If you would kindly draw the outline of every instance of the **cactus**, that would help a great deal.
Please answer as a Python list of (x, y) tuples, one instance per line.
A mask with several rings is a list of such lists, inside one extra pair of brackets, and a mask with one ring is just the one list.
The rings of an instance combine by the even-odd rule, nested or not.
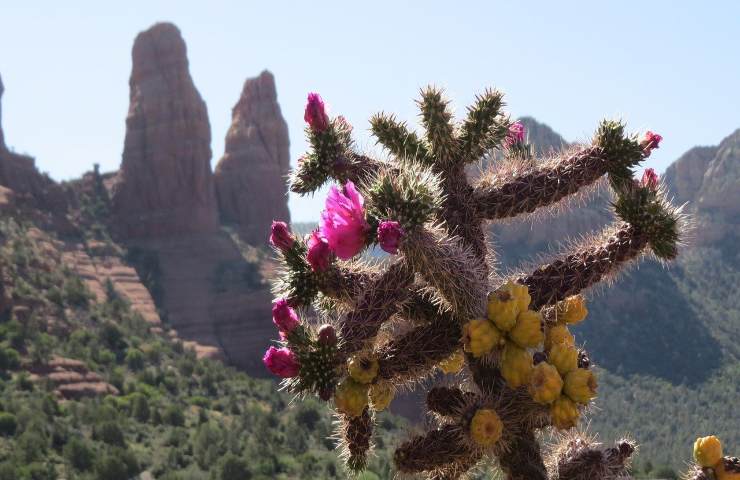
[[(448, 374), (447, 384), (429, 389), (425, 403), (436, 425), (400, 444), (394, 455), (396, 471), (436, 479), (457, 479), (479, 465), (496, 463), (507, 479), (537, 479), (625, 478), (635, 446), (627, 440), (607, 449), (571, 431), (595, 395), (598, 383), (586, 352), (578, 347), (567, 326), (582, 321), (588, 312), (581, 294), (648, 254), (667, 262), (676, 256), (686, 222), (680, 210), (671, 206), (654, 172), (648, 170), (641, 180), (634, 179), (634, 168), (657, 147), (661, 136), (648, 132), (641, 138), (626, 133), (623, 123), (603, 120), (590, 143), (544, 161), (535, 158), (522, 124), (508, 119), (500, 91), (488, 90), (477, 97), (465, 120), (457, 124), (441, 89), (424, 88), (418, 102), (424, 134), (415, 133), (391, 115), (380, 113), (371, 119), (371, 131), (389, 155), (380, 160), (358, 152), (352, 140), (352, 128), (343, 117), (330, 118), (319, 95), (310, 94), (305, 117), (311, 150), (301, 158), (290, 180), (291, 191), (307, 195), (328, 182), (333, 182), (319, 228), (304, 238), (295, 237), (281, 221), (273, 224), (272, 243), (284, 267), (273, 289), (283, 307), (276, 325), (290, 325), (290, 331), (281, 331), (280, 346), (295, 354), (287, 365), (266, 360), (266, 364), (296, 396), (315, 394), (336, 406), (338, 437), (348, 468), (356, 472), (365, 467), (377, 409), (385, 408), (395, 391), (414, 387), (418, 382)], [(603, 183), (613, 191), (614, 224), (532, 271), (505, 276), (494, 271), (494, 252), (486, 237), (489, 221), (513, 218), (552, 206)], [(570, 432), (546, 455), (539, 441), (540, 433), (550, 428)], [(470, 165), (483, 159), (495, 168), (472, 182), (468, 174)], [(361, 252), (376, 245), (391, 255), (373, 264), (362, 259)]]

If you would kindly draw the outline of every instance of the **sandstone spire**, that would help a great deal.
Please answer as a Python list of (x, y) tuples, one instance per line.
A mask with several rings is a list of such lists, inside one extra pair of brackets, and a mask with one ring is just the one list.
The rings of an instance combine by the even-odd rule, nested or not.
[(287, 204), (287, 185), (285, 179), (289, 169), (289, 144), (288, 129), (278, 104), (274, 76), (268, 71), (263, 71), (258, 77), (247, 79), (239, 99), (232, 112), (232, 123), (226, 136), (225, 151), (215, 170), (216, 191), (222, 221), (236, 225), (245, 241), (254, 244), (264, 244), (268, 239), (270, 222), (274, 219), (289, 221), (290, 216)]
[(113, 203), (118, 227), (125, 238), (156, 237), (213, 231), (218, 227), (217, 208), (210, 165), (211, 153), (210, 145), (211, 135), (206, 105), (195, 86), (189, 72), (186, 46), (178, 28), (170, 23), (158, 23), (137, 36), (132, 51), (132, 73), (130, 79), (130, 104), (126, 124), (126, 135), (121, 167), (114, 192)]

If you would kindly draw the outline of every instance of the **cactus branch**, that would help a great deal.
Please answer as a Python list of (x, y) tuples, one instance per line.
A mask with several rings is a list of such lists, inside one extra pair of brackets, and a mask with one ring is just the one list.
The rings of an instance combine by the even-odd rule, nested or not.
[(377, 334), (381, 326), (397, 312), (405, 302), (410, 292), (408, 288), (413, 280), (413, 275), (404, 261), (397, 261), (365, 288), (367, 288), (355, 310), (349, 313), (342, 322), (340, 333), (342, 341), (341, 352), (348, 357), (364, 347), (367, 341), (372, 340)]
[(551, 263), (540, 267), (530, 274), (519, 279), (520, 283), (528, 286), (532, 301), (532, 307), (538, 309), (577, 294), (604, 279), (613, 276), (631, 261), (637, 259), (643, 252), (648, 243), (648, 238), (639, 228), (623, 222), (618, 223), (605, 229), (601, 236), (605, 240), (586, 243), (582, 248)]
[(451, 425), (446, 425), (439, 429), (430, 431), (423, 435), (414, 436), (399, 446), (394, 455), (394, 462), (399, 472), (408, 474), (433, 471), (439, 469), (447, 469), (456, 464), (461, 463), (467, 466), (473, 453), (462, 439), (459, 427)]
[(390, 153), (402, 159), (410, 159), (425, 163), (429, 163), (429, 155), (427, 145), (413, 132), (409, 131), (405, 122), (398, 122), (393, 115), (387, 115), (382, 112), (373, 116), (370, 121), (372, 134), (377, 138), (378, 143), (382, 144)]

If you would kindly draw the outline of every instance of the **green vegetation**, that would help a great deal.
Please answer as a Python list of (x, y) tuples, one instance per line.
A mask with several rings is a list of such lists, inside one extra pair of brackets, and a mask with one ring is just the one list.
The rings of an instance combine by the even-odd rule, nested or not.
[[(10, 220), (0, 221), (0, 262), (10, 281), (15, 305), (34, 305), (32, 313), (21, 309), (4, 316), (0, 325), (0, 359), (4, 378), (0, 383), (0, 479), (31, 480), (63, 478), (89, 480), (124, 480), (146, 470), (156, 478), (194, 480), (345, 478), (345, 474), (335, 454), (330, 416), (317, 400), (291, 405), (289, 396), (275, 392), (274, 382), (254, 379), (216, 361), (200, 360), (180, 343), (149, 333), (147, 324), (111, 289), (106, 303), (94, 303), (77, 275), (61, 266), (48, 237)], [(52, 381), (34, 379), (26, 372), (47, 363), (56, 355), (79, 360), (120, 391), (120, 395), (76, 400), (60, 400)], [(388, 414), (380, 418), (383, 429), (376, 440), (378, 454), (372, 461), (369, 468), (377, 478), (390, 478), (390, 455), (384, 446), (395, 443), (404, 422)]]

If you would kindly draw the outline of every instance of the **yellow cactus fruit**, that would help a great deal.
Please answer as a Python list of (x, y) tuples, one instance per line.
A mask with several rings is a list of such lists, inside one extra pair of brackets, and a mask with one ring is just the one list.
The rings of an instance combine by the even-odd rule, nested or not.
[(519, 313), (516, 324), (509, 333), (509, 338), (523, 348), (529, 348), (538, 346), (543, 342), (544, 336), (542, 329), (542, 317), (540, 313), (531, 310), (527, 310)]
[(551, 327), (547, 328), (545, 338), (545, 348), (548, 352), (554, 344), (565, 343), (569, 345), (575, 345), (575, 340), (565, 324), (558, 324)]
[(697, 464), (703, 467), (712, 467), (722, 460), (723, 455), (721, 442), (716, 436), (712, 435), (712, 436), (701, 437), (696, 440), (694, 444), (693, 456)]
[(528, 290), (528, 287), (519, 283), (511, 282), (507, 282), (507, 285), (511, 283), (511, 289), (521, 312), (528, 310), (531, 302), (531, 297)]
[(573, 345), (569, 345), (566, 343), (558, 343), (553, 345), (548, 354), (548, 362), (554, 366), (560, 374), (562, 376), (564, 376), (569, 372), (576, 369), (578, 366), (578, 350)]
[(567, 324), (576, 324), (584, 320), (588, 313), (584, 298), (581, 294), (577, 295), (571, 296), (560, 302), (557, 307), (557, 316), (558, 320)]
[(504, 331), (509, 331), (516, 323), (520, 308), (520, 302), (515, 293), (515, 288), (513, 282), (507, 282), (504, 286), (489, 294), (487, 308), (488, 319), (495, 323), (497, 327)]
[(542, 404), (547, 404), (551, 403), (560, 397), (563, 385), (563, 380), (555, 367), (545, 362), (541, 362), (533, 367), (529, 387), (529, 391), (535, 401)]
[(355, 381), (366, 384), (372, 382), (377, 375), (379, 367), (378, 360), (366, 354), (359, 354), (350, 358), (348, 362), (348, 370), (349, 374)]
[(502, 341), (502, 333), (493, 325), (485, 319), (476, 319), (467, 322), (463, 328), (463, 339), (465, 351), (470, 352), (473, 356), (477, 358), (490, 352), (494, 346)]
[(470, 428), (471, 435), (475, 443), (482, 447), (489, 447), (495, 444), (501, 437), (503, 429), (503, 423), (499, 417), (493, 409), (479, 409), (472, 418)]
[(740, 462), (737, 458), (723, 457), (714, 467), (715, 476), (717, 480), (740, 480)]
[(443, 373), (448, 374), (452, 374), (457, 373), (463, 368), (465, 361), (464, 354), (462, 350), (458, 350), (446, 359), (440, 362), (438, 366)]
[(357, 382), (351, 378), (346, 378), (337, 385), (334, 397), (336, 406), (338, 411), (349, 416), (354, 417), (360, 416), (368, 404), (368, 385)]
[(516, 388), (529, 383), (530, 378), (533, 366), (533, 362), (532, 355), (527, 351), (519, 347), (515, 344), (511, 342), (507, 342), (502, 356), (501, 365), (501, 372), (508, 385), (512, 388)]
[(596, 396), (597, 383), (596, 378), (592, 371), (582, 368), (578, 368), (566, 374), (564, 380), (563, 393), (577, 403), (586, 404)]
[(564, 396), (561, 396), (553, 402), (550, 407), (550, 411), (553, 424), (557, 429), (565, 430), (573, 427), (577, 425), (580, 414), (576, 404), (570, 399)]
[(395, 389), (390, 382), (379, 382), (370, 386), (369, 393), (370, 401), (375, 411), (383, 411), (389, 406), (395, 395)]

